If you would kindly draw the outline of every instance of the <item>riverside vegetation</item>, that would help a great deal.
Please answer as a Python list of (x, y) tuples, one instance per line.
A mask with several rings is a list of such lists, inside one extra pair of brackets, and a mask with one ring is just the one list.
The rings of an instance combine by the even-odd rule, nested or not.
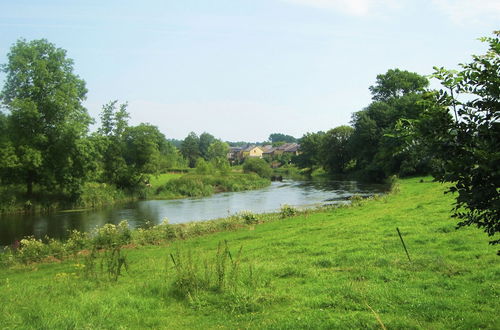
[[(43, 242), (29, 238), (1, 254), (0, 283), (0, 298), (3, 302), (0, 314), (0, 323), (7, 328), (25, 327), (30, 328), (243, 328), (438, 328), (499, 328), (500, 269), (494, 247), (486, 245), (480, 232), (470, 228), (455, 229), (449, 213), (453, 203), (452, 196), (442, 194), (446, 187), (426, 177), (400, 180), (393, 194), (365, 199), (355, 198), (350, 206), (332, 207), (315, 210), (299, 210), (285, 205), (277, 214), (255, 214), (246, 212), (226, 218), (206, 222), (171, 225), (167, 223), (131, 231), (124, 222), (118, 225), (106, 225), (90, 235), (74, 232), (66, 243), (53, 240)], [(400, 229), (411, 258), (409, 262), (395, 228)]]

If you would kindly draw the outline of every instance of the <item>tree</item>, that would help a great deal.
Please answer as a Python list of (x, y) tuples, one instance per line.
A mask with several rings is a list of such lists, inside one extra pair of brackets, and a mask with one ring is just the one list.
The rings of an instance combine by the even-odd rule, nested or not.
[(208, 159), (211, 160), (221, 158), (226, 159), (229, 151), (229, 145), (226, 143), (220, 140), (216, 140), (209, 146), (208, 151)]
[(351, 146), (356, 164), (356, 168), (365, 179), (373, 181), (383, 181), (388, 175), (397, 174), (403, 176), (425, 172), (428, 167), (426, 162), (421, 162), (412, 149), (405, 148), (405, 141), (398, 138), (396, 126), (401, 119), (413, 120), (419, 117), (425, 108), (423, 104), (426, 96), (425, 89), (429, 82), (426, 78), (415, 73), (393, 69), (382, 75), (378, 75), (376, 85), (370, 87), (374, 101), (364, 109), (353, 114), (352, 121), (354, 129)]
[(323, 142), (323, 149), (325, 154), (324, 165), (327, 170), (332, 173), (343, 173), (352, 159), (352, 151), (350, 148), (350, 139), (354, 131), (352, 127), (344, 125), (330, 130), (326, 133)]
[(136, 184), (139, 180), (127, 165), (125, 158), (126, 146), (124, 135), (128, 127), (128, 121), (129, 115), (127, 111), (127, 103), (120, 104), (115, 100), (104, 105), (100, 116), (101, 120), (101, 127), (97, 130), (101, 137), (98, 141), (100, 145), (103, 167), (103, 176), (102, 181), (114, 184), (121, 188), (130, 187)]
[(286, 143), (293, 143), (297, 142), (297, 139), (295, 137), (288, 135), (287, 135), (280, 133), (272, 133), (271, 135), (270, 133), (269, 140), (274, 145), (279, 142)]
[(304, 168), (309, 168), (311, 173), (315, 166), (316, 167), (322, 166), (324, 159), (324, 155), (322, 151), (323, 141), (325, 133), (320, 131), (316, 133), (306, 133), (300, 140), (300, 147), (301, 153), (295, 158), (295, 162), (299, 167)]
[(86, 136), (91, 119), (82, 104), (85, 99), (87, 91), (83, 80), (73, 73), (73, 61), (66, 57), (66, 51), (43, 39), (28, 42), (21, 39), (12, 46), (8, 56), (8, 63), (2, 66), (2, 70), (7, 76), (0, 98), (10, 114), (8, 118), (11, 145), (19, 162), (15, 175), (17, 180), (25, 182), (28, 195), (32, 195), (34, 183), (38, 183), (49, 189), (56, 188), (70, 192), (77, 191), (85, 179), (84, 160), (78, 157), (80, 150), (78, 141)]
[(212, 143), (216, 140), (214, 136), (206, 132), (203, 132), (199, 137), (199, 150), (200, 156), (206, 160), (209, 160), (209, 148)]
[(198, 136), (193, 132), (192, 132), (188, 134), (188, 135), (183, 141), (181, 145), (181, 150), (180, 148), (181, 153), (184, 157), (188, 161), (189, 167), (194, 168), (196, 164), (197, 159), (200, 157), (199, 142), (200, 141)]
[(129, 127), (124, 131), (125, 152), (124, 156), (127, 166), (131, 166), (138, 172), (142, 174), (159, 174), (162, 166), (162, 160), (167, 142), (164, 135), (159, 130), (156, 126), (142, 123), (137, 126)]
[(377, 75), (375, 86), (370, 86), (369, 88), (373, 96), (373, 100), (378, 101), (388, 101), (389, 99), (401, 97), (406, 94), (418, 92), (423, 92), (429, 83), (426, 78), (415, 73), (406, 71), (402, 71), (398, 69), (390, 69), (384, 74)]
[[(434, 174), (435, 178), (441, 182), (451, 183), (451, 188), (447, 191), (457, 194), (452, 216), (459, 219), (458, 227), (474, 225), (484, 230), (491, 238), (500, 232), (500, 67), (500, 31), (495, 31), (494, 36), (480, 39), (489, 44), (489, 49), (485, 55), (474, 55), (471, 63), (461, 65), (462, 71), (451, 71), (436, 67), (434, 76), (447, 88), (435, 95), (439, 106), (429, 107), (423, 118), (416, 123), (418, 135), (439, 162)], [(491, 239), (490, 244), (500, 244), (500, 239)], [(450, 115), (449, 108), (454, 109), (456, 120)], [(434, 123), (430, 129), (429, 123)]]

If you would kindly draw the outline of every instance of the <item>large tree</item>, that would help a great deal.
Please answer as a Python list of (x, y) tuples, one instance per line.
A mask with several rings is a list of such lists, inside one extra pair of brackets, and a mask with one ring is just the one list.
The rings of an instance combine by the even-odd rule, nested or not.
[(91, 119), (82, 104), (87, 94), (84, 81), (73, 72), (73, 61), (66, 56), (66, 51), (43, 39), (29, 42), (21, 39), (14, 44), (7, 56), (9, 62), (1, 67), (6, 76), (6, 80), (0, 98), (9, 113), (8, 122), (11, 145), (19, 162), (15, 173), (16, 179), (25, 183), (28, 195), (32, 194), (34, 183), (38, 183), (49, 189), (55, 188), (72, 192), (78, 190), (86, 175), (84, 160), (79, 155), (83, 146), (79, 141), (86, 135)]
[(325, 153), (324, 166), (330, 173), (343, 173), (347, 168), (352, 159), (352, 150), (350, 147), (351, 137), (354, 131), (352, 127), (344, 125), (330, 130), (325, 134), (323, 141), (323, 152)]
[(209, 148), (212, 143), (216, 140), (214, 136), (206, 132), (203, 132), (199, 137), (199, 152), (201, 157), (205, 160), (209, 160)]
[(425, 95), (425, 89), (428, 85), (428, 80), (424, 77), (412, 72), (395, 69), (377, 76), (376, 84), (370, 87), (373, 97), (373, 102), (361, 111), (354, 113), (352, 123), (354, 128), (351, 145), (357, 168), (365, 178), (373, 181), (382, 180), (388, 175), (392, 174), (407, 175), (422, 172), (427, 167), (414, 155), (414, 150), (402, 148), (405, 143), (397, 138), (395, 127), (401, 119), (417, 119), (424, 109), (423, 102)]
[(199, 145), (200, 140), (196, 133), (190, 132), (186, 138), (183, 141), (180, 149), (181, 153), (188, 162), (190, 168), (194, 168), (197, 160), (200, 156), (200, 152)]

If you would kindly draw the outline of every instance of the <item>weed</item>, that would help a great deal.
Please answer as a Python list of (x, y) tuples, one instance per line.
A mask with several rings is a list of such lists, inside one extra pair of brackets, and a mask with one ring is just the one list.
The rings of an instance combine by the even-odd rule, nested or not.
[(128, 226), (127, 221), (123, 220), (118, 225), (110, 224), (106, 224), (103, 226), (95, 229), (93, 233), (94, 237), (92, 242), (96, 248), (101, 249), (108, 249), (113, 247), (120, 246), (130, 243), (131, 239), (131, 232)]
[(128, 263), (126, 259), (126, 256), (122, 254), (121, 248), (120, 246), (116, 246), (112, 248), (104, 251), (103, 256), (101, 262), (101, 271), (103, 267), (109, 279), (113, 281), (117, 281), (123, 267), (128, 272)]
[[(257, 301), (264, 300), (259, 294), (255, 294), (257, 288), (269, 286), (269, 282), (257, 277), (254, 268), (250, 263), (246, 271), (242, 270), (241, 264), (243, 247), (234, 254), (230, 251), (227, 241), (220, 241), (214, 258), (204, 258), (194, 257), (191, 249), (184, 252), (178, 251), (174, 254), (169, 255), (175, 274), (170, 290), (171, 294), (180, 299), (186, 299), (192, 308), (198, 309), (207, 304), (216, 304), (233, 312), (250, 312), (259, 309)], [(210, 297), (214, 295), (218, 295), (215, 300)]]
[(258, 223), (258, 220), (256, 214), (251, 212), (252, 211), (241, 211), (241, 212), (237, 214), (237, 217), (243, 220), (244, 223), (249, 225)]
[(19, 260), (26, 264), (28, 263), (41, 261), (45, 257), (49, 256), (49, 247), (40, 240), (32, 236), (30, 236), (25, 238), (20, 241), (20, 246), (18, 250), (16, 255)]
[(298, 210), (295, 207), (285, 204), (281, 206), (280, 211), (280, 215), (282, 219), (294, 216), (298, 214)]

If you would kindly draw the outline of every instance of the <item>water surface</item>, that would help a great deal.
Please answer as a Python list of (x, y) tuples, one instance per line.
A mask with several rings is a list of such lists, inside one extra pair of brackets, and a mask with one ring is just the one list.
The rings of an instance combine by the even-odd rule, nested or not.
[(65, 238), (69, 230), (90, 231), (97, 226), (101, 226), (107, 223), (116, 223), (126, 219), (133, 228), (144, 226), (148, 221), (155, 224), (161, 223), (163, 219), (168, 219), (169, 223), (181, 223), (193, 221), (199, 221), (223, 217), (246, 210), (257, 213), (278, 211), (282, 205), (286, 204), (301, 208), (315, 207), (327, 204), (346, 203), (349, 197), (355, 194), (366, 196), (385, 192), (388, 186), (363, 184), (353, 181), (334, 181), (324, 182), (302, 181), (274, 182), (268, 187), (262, 189), (250, 191), (222, 193), (203, 198), (193, 198), (174, 200), (149, 200), (123, 204), (97, 210), (75, 211), (66, 211), (43, 215), (8, 215), (0, 217), (0, 245), (9, 245), (25, 236), (32, 235), (39, 238), (46, 236), (57, 238)]

